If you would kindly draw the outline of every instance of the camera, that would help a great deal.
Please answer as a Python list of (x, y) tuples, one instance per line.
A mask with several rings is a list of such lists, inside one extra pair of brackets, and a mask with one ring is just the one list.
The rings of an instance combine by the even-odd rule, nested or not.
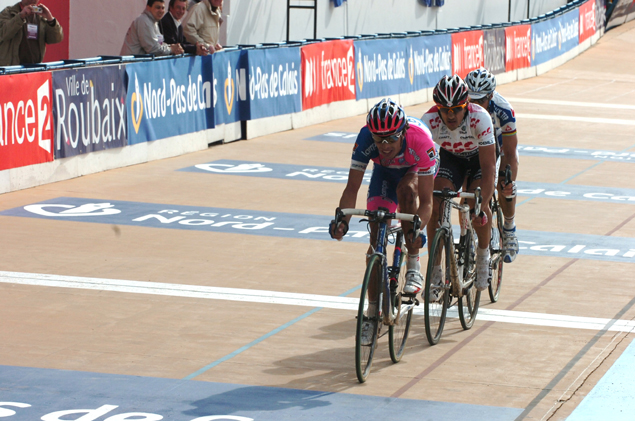
[(35, 13), (42, 13), (42, 8), (39, 6), (32, 6), (32, 11)]

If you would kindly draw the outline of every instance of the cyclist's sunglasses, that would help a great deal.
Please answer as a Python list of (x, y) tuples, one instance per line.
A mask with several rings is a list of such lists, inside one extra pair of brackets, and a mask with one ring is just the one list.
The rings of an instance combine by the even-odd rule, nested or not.
[(470, 98), (470, 102), (478, 104), (483, 104), (487, 102), (490, 98), (490, 97), (486, 95), (486, 96), (483, 97), (478, 99), (474, 99)]
[(438, 109), (443, 112), (447, 113), (451, 110), (453, 113), (457, 113), (461, 110), (466, 108), (467, 104), (467, 103), (464, 104), (450, 107), (438, 106)]
[(395, 142), (399, 141), (400, 138), (403, 132), (399, 132), (389, 136), (380, 136), (372, 133), (372, 137), (375, 143), (380, 144), (384, 143), (391, 144), (395, 143)]

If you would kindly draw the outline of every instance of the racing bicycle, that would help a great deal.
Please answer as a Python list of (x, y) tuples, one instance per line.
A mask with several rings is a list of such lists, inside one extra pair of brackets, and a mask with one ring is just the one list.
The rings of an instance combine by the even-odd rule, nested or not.
[[(436, 231), (430, 246), (425, 287), (423, 292), (426, 336), (431, 346), (437, 344), (441, 336), (449, 307), (456, 304), (458, 308), (459, 317), (462, 327), (466, 330), (471, 328), (477, 315), (480, 299), (480, 293), (475, 286), (476, 278), (476, 260), (477, 238), (471, 223), (469, 204), (464, 203), (464, 199), (475, 199), (475, 212), (478, 216), (481, 212), (482, 197), (480, 187), (474, 193), (456, 192), (446, 188), (442, 191), (434, 190), (433, 195), (440, 198), (442, 208), (440, 226)], [(460, 232), (459, 240), (455, 244), (451, 221), (451, 212), (453, 208), (459, 210)], [(435, 274), (440, 283), (435, 283)]]
[[(503, 272), (503, 260), (504, 256), (503, 243), (503, 224), (504, 220), (502, 210), (499, 203), (497, 189), (494, 189), (494, 193), (491, 200), (490, 205), (492, 216), (491, 232), (490, 249), (492, 276), (488, 289), (490, 300), (493, 303), (497, 302), (500, 294)], [(505, 176), (505, 185), (512, 182), (511, 166), (508, 164), (504, 172), (502, 170), (500, 174)], [(511, 198), (506, 198), (507, 201), (511, 201)]]
[[(334, 221), (336, 227), (347, 215), (366, 217), (359, 222), (378, 223), (377, 241), (371, 247), (371, 253), (367, 255), (367, 265), (362, 284), (357, 316), (355, 343), (355, 361), (357, 378), (360, 383), (365, 382), (370, 373), (374, 354), (379, 338), (386, 334), (381, 332), (383, 324), (388, 327), (390, 358), (395, 363), (399, 362), (403, 356), (410, 327), (414, 307), (420, 303), (413, 294), (404, 294), (403, 289), (405, 283), (407, 252), (403, 232), (400, 224), (391, 226), (391, 220), (402, 220), (413, 222), (413, 229), (416, 233), (421, 225), (418, 215), (390, 212), (383, 207), (377, 210), (345, 209), (337, 208)], [(365, 314), (368, 307), (367, 291), (371, 282), (378, 286), (379, 293), (375, 314)], [(362, 327), (365, 321), (373, 322), (375, 327), (373, 331), (371, 344), (362, 345)], [(388, 259), (388, 244), (394, 245), (391, 265)]]

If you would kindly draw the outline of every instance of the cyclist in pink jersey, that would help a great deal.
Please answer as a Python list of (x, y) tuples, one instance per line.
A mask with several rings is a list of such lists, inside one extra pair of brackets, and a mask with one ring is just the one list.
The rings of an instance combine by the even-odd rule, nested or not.
[[(435, 142), (440, 145), (440, 165), (434, 184), (434, 190), (442, 190), (446, 188), (457, 191), (466, 183), (468, 192), (472, 192), (480, 186), (483, 199), (481, 215), (473, 216), (473, 226), (478, 238), (479, 246), (477, 250), (477, 275), (476, 288), (481, 291), (487, 289), (491, 278), (489, 248), (491, 233), (491, 210), (488, 204), (493, 194), (495, 181), (496, 149), (492, 120), (488, 112), (479, 106), (468, 103), (468, 89), (466, 83), (457, 75), (443, 77), (433, 90), (433, 98), (436, 105), (424, 114), (422, 120), (430, 128)], [(438, 226), (440, 199), (435, 198), (431, 218), (428, 224), (428, 236), (433, 236)], [(438, 267), (433, 270), (433, 284), (441, 284), (442, 269)]]
[[(339, 208), (354, 208), (368, 163), (372, 160), (374, 164), (367, 199), (367, 209), (376, 210), (381, 207), (385, 208), (394, 213), (399, 205), (399, 212), (419, 215), (422, 225), (426, 224), (432, 212), (432, 193), (437, 160), (437, 154), (430, 132), (420, 120), (406, 116), (403, 108), (390, 99), (383, 99), (371, 109), (367, 116), (367, 125), (362, 128), (354, 145), (348, 181), (339, 203)], [(413, 232), (411, 222), (401, 221), (408, 251), (405, 293), (416, 294), (421, 291), (423, 278), (419, 258), (419, 249), (426, 243), (426, 238), (422, 231)], [(336, 227), (333, 222), (328, 229), (332, 237), (340, 241), (348, 230), (349, 216)], [(370, 315), (377, 304), (378, 286), (370, 284), (368, 288)], [(369, 337), (373, 330), (373, 322), (367, 321), (363, 327), (363, 345), (366, 331)], [(370, 244), (374, 245), (377, 234), (377, 224), (371, 224)]]

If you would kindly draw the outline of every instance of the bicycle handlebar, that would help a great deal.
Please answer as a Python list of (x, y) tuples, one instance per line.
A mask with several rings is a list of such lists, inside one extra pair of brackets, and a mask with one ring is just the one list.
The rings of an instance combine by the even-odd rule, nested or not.
[(481, 188), (477, 187), (474, 193), (462, 192), (455, 192), (446, 187), (443, 191), (434, 190), (432, 195), (446, 199), (451, 199), (455, 198), (466, 199), (475, 199), (475, 205), (474, 210), (475, 214), (481, 216), (482, 211), (482, 201)]
[(415, 222), (419, 221), (419, 216), (415, 214), (398, 213), (396, 212), (392, 213), (385, 210), (373, 210), (355, 209), (351, 208), (343, 209), (337, 208), (336, 213), (336, 219), (340, 219), (344, 216), (361, 216), (371, 218), (375, 220), (380, 220), (397, 219), (406, 221), (411, 222)]

